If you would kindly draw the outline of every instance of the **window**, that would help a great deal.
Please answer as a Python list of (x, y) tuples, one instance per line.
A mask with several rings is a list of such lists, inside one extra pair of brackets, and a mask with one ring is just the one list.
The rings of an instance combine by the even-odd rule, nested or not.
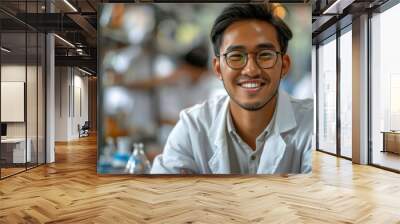
[(342, 35), (340, 37), (340, 123), (341, 121), (340, 128), (340, 145), (340, 154), (345, 157), (352, 158), (352, 38), (351, 25), (348, 28), (344, 30)]
[(371, 82), (371, 97), (370, 101), (371, 105), (371, 117), (372, 163), (376, 165), (382, 166), (393, 169), (400, 170), (400, 132), (394, 132), (400, 130), (400, 102), (399, 98), (400, 94), (400, 64), (398, 58), (398, 54), (400, 51), (400, 46), (398, 43), (400, 36), (400, 32), (394, 27), (398, 27), (398, 21), (400, 21), (400, 4), (399, 4), (379, 14), (375, 14), (371, 19), (372, 38), (372, 53), (371, 57), (372, 61)]
[(320, 150), (332, 153), (336, 153), (336, 40), (334, 35), (331, 39), (319, 46), (318, 51), (318, 147)]

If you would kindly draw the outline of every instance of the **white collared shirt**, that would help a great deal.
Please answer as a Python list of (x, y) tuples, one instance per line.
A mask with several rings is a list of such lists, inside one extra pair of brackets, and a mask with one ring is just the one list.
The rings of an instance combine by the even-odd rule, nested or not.
[(228, 108), (227, 113), (227, 133), (230, 135), (227, 139), (229, 155), (231, 174), (256, 174), (257, 170), (266, 140), (271, 136), (271, 131), (275, 123), (275, 119), (276, 113), (274, 112), (271, 120), (265, 129), (257, 136), (256, 141), (256, 149), (254, 150), (243, 140), (237, 132), (231, 116), (230, 110)]
[[(232, 147), (236, 150), (235, 146), (230, 145), (234, 137), (228, 133), (227, 114), (230, 98), (226, 95), (205, 102), (184, 110), (180, 114), (180, 119), (169, 136), (162, 154), (157, 156), (154, 160), (151, 174), (178, 174), (182, 172), (200, 174), (228, 174), (237, 172), (231, 169), (232, 157)], [(291, 97), (281, 89), (278, 94), (278, 100), (273, 123), (266, 128), (267, 134), (258, 158), (254, 164), (248, 165), (247, 169), (242, 169), (241, 173), (273, 174), (284, 173), (309, 173), (311, 169), (313, 114), (313, 100), (298, 100)], [(247, 165), (239, 165), (244, 167)]]

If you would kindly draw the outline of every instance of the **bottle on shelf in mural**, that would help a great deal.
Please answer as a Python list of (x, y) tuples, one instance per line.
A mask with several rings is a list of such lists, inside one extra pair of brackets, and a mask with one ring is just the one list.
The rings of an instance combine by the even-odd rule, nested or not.
[(108, 137), (106, 141), (106, 145), (103, 150), (103, 154), (101, 156), (100, 154), (99, 164), (99, 168), (98, 168), (100, 173), (110, 173), (112, 170), (113, 154), (115, 150), (114, 142), (112, 138), (110, 137)]
[(146, 156), (144, 151), (144, 147), (143, 143), (138, 143), (140, 144), (134, 144), (134, 148), (125, 169), (125, 172), (131, 174), (149, 174), (151, 169), (151, 165), (150, 162)]
[(129, 159), (130, 149), (130, 143), (131, 141), (129, 137), (118, 137), (117, 140), (117, 151), (114, 153), (113, 158), (112, 164), (114, 172), (119, 173), (123, 173), (124, 171), (124, 169)]

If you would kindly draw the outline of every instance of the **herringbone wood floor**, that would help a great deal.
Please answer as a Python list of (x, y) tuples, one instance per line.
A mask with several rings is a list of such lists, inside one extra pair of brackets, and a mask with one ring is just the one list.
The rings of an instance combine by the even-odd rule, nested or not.
[(314, 171), (312, 175), (239, 177), (188, 177), (184, 178), (168, 177), (97, 176), (96, 171), (96, 144), (94, 136), (66, 144), (58, 144), (56, 148), (56, 163), (40, 167), (4, 180), (0, 181), (0, 223), (172, 223), (374, 223), (400, 223), (400, 175), (367, 166), (352, 165), (351, 162), (318, 152), (314, 153)]

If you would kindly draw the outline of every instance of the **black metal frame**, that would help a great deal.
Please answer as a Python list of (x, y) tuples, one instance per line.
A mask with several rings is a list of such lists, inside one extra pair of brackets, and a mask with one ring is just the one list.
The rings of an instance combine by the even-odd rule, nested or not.
[[(40, 33), (36, 32), (36, 47), (37, 45), (36, 52), (36, 62), (37, 66), (36, 67), (36, 86), (37, 84), (36, 91), (36, 96), (37, 104), (39, 104), (39, 80), (38, 82), (39, 76), (39, 72), (38, 68), (39, 62), (39, 34)], [(38, 138), (39, 132), (39, 108), (37, 105), (36, 110), (36, 142), (37, 146), (36, 161), (36, 167), (39, 163), (39, 136)], [(37, 2), (36, 6), (36, 10), (37, 12), (39, 11), (38, 2)]]
[(372, 100), (371, 93), (372, 93), (371, 76), (372, 67), (371, 62), (372, 48), (371, 35), (372, 37), (371, 28), (371, 22), (372, 14), (370, 11), (368, 14), (368, 41), (368, 49), (367, 60), (368, 64), (367, 75), (367, 89), (368, 93), (367, 100), (367, 106), (368, 110), (367, 115), (368, 122), (367, 126), (368, 144), (368, 148), (367, 163), (372, 165), (373, 158), (372, 153), (373, 155), (372, 142), (372, 115), (371, 110), (372, 112), (372, 107), (371, 98)]
[[(317, 121), (316, 130), (316, 149), (317, 151), (326, 153), (330, 155), (335, 155), (336, 157), (336, 154), (319, 148), (320, 143), (319, 145), (319, 128), (320, 130), (319, 123), (319, 97), (320, 99), (319, 90), (319, 75), (320, 77), (319, 70), (319, 52), (320, 44), (327, 40), (332, 38), (333, 35), (331, 35), (317, 44), (316, 51), (316, 70), (317, 68), (316, 75), (316, 92), (317, 90), (316, 99), (316, 123)], [(335, 39), (333, 41), (337, 41), (337, 36), (335, 36)], [(336, 94), (336, 99), (337, 97), (337, 92)], [(337, 34), (335, 32), (334, 36), (335, 35)], [(336, 90), (337, 88), (337, 84), (336, 85)], [(336, 82), (337, 83), (337, 79)]]
[[(27, 164), (28, 159), (27, 150), (28, 146), (27, 135), (28, 130), (27, 128), (28, 124), (27, 119), (27, 91), (28, 71), (28, 24), (25, 23), (25, 76), (24, 95), (24, 111), (25, 131), (25, 169), (26, 171), (28, 167)], [(25, 12), (27, 12), (27, 1), (25, 1)], [(27, 18), (27, 13), (25, 13), (25, 22)]]
[(315, 72), (316, 90), (316, 95), (315, 104), (316, 106), (315, 111), (316, 121), (315, 119), (316, 125), (316, 146), (316, 150), (319, 151), (319, 112), (318, 114), (319, 103), (318, 98), (319, 100), (319, 62), (318, 64), (319, 58), (319, 44), (317, 44), (315, 49), (315, 58), (316, 62), (315, 63), (315, 67), (316, 71)]
[(338, 40), (337, 45), (337, 53), (337, 71), (338, 75), (337, 82), (337, 87), (338, 85), (337, 91), (339, 100), (337, 102), (337, 128), (338, 126), (337, 133), (337, 139), (338, 137), (337, 146), (337, 153), (341, 159), (342, 158), (352, 161), (351, 157), (344, 156), (342, 153), (341, 143), (342, 141), (341, 137), (342, 137), (341, 133), (342, 129), (341, 122), (341, 94), (341, 86), (340, 88), (342, 74), (341, 61), (340, 55), (341, 53), (340, 48), (341, 40), (340, 42), (340, 37), (346, 33), (351, 31), (350, 26), (351, 28), (352, 24), (350, 24), (346, 26), (337, 31)]
[(325, 150), (319, 148), (319, 96), (319, 62), (318, 64), (319, 56), (318, 50), (319, 48), (319, 42), (316, 46), (316, 93), (316, 123), (317, 121), (316, 128), (316, 150), (324, 153), (342, 158), (348, 160), (352, 161), (352, 158), (342, 155), (341, 150), (341, 119), (340, 114), (341, 110), (340, 105), (341, 101), (340, 92), (341, 91), (340, 86), (341, 77), (340, 56), (340, 38), (344, 33), (341, 32), (347, 28), (350, 24), (348, 26), (341, 28), (337, 23), (336, 28), (336, 33), (328, 37), (320, 42), (321, 43), (331, 38), (335, 34), (336, 48), (336, 153), (329, 152)]
[[(1, 76), (2, 78), (1, 68), (2, 54), (0, 49), (0, 125), (1, 123)], [(2, 45), (2, 32), (0, 32), (0, 48)], [(1, 155), (2, 149), (1, 143), (0, 145), (0, 166), (1, 164), (1, 157), (2, 159)], [(1, 170), (2, 172), (1, 165), (0, 168), (0, 180), (2, 176)], [(0, 31), (2, 26), (2, 25), (0, 22)]]
[[(101, 148), (105, 145), (105, 139), (103, 138), (104, 134), (104, 128), (102, 120), (103, 120), (103, 109), (102, 111), (103, 105), (102, 99), (103, 97), (103, 91), (100, 89), (102, 85), (103, 80), (102, 75), (98, 75), (97, 78), (96, 88), (97, 92), (97, 115), (96, 119), (97, 125), (97, 134), (96, 138), (97, 142), (96, 159), (96, 172), (98, 171), (97, 166), (100, 156), (100, 152)], [(100, 65), (100, 59), (99, 55), (101, 52), (99, 47), (97, 51), (98, 53), (96, 57), (97, 57), (97, 62), (98, 74), (101, 74), (103, 71)], [(101, 46), (102, 42), (101, 35), (101, 29), (99, 29), (97, 33), (97, 46)], [(97, 16), (97, 20), (99, 20), (99, 15), (101, 15), (102, 9), (101, 7), (98, 7), (99, 9)]]
[[(48, 62), (47, 55), (47, 39), (48, 33), (46, 32), (44, 32), (44, 49), (45, 47), (44, 54), (44, 76), (44, 90), (45, 88), (44, 97), (44, 106), (45, 104), (44, 111), (44, 115), (45, 113), (44, 120), (45, 124), (44, 129), (44, 137), (43, 135), (44, 141), (44, 153), (45, 151), (44, 159), (44, 163), (45, 165), (48, 161), (47, 160), (47, 88), (47, 79), (48, 75), (47, 70), (47, 60)], [(48, 4), (47, 0), (45, 0), (45, 12), (48, 13), (48, 8), (49, 8), (47, 4)]]
[(340, 158), (341, 156), (341, 106), (340, 108), (341, 102), (341, 90), (340, 86), (341, 82), (341, 68), (340, 47), (341, 43), (340, 39), (341, 35), (341, 31), (337, 23), (336, 38), (336, 153)]

